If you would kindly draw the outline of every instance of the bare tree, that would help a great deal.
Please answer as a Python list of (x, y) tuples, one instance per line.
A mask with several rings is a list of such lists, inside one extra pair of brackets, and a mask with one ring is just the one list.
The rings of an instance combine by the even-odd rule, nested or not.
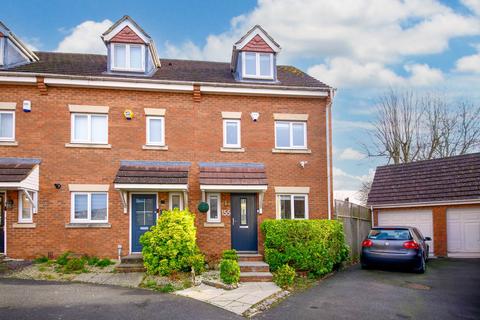
[(371, 187), (373, 181), (371, 180), (367, 181), (362, 182), (362, 184), (358, 192), (359, 198), (360, 201), (362, 205), (366, 205), (367, 203), (368, 197)]
[(404, 163), (415, 161), (463, 154), (480, 150), (480, 107), (467, 102), (457, 101), (452, 102), (441, 94), (422, 94), (412, 91), (399, 91), (392, 89), (378, 99), (377, 115), (373, 123), (373, 128), (369, 132), (371, 139), (370, 144), (364, 144), (364, 149), (369, 156), (384, 157), (395, 164)]

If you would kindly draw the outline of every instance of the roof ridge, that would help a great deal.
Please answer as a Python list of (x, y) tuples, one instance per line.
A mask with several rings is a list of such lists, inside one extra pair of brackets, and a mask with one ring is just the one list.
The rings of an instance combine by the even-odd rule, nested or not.
[(480, 152), (476, 152), (472, 153), (469, 153), (460, 155), (456, 155), (447, 157), (436, 158), (432, 159), (419, 160), (406, 163), (394, 164), (390, 164), (379, 166), (377, 168), (396, 167), (407, 166), (411, 166), (425, 163), (429, 162), (440, 161), (447, 161), (455, 158), (464, 157), (480, 156)]

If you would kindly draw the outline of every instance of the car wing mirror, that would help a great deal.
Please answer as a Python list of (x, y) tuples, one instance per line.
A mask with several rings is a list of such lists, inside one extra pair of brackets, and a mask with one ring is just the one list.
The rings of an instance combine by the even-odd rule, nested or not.
[(427, 241), (431, 241), (432, 240), (431, 237), (425, 237), (424, 240)]

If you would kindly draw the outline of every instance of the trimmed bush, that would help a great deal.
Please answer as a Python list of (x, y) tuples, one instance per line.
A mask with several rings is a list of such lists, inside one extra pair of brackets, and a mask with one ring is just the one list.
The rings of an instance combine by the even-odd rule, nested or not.
[(348, 247), (345, 243), (342, 223), (334, 220), (267, 220), (262, 223), (261, 228), (262, 232), (265, 236), (264, 245), (266, 262), (270, 265), (270, 269), (274, 272), (284, 265), (287, 264), (298, 271), (306, 271), (315, 276), (319, 276), (331, 272), (335, 266), (344, 261), (348, 256)]
[(236, 260), (226, 259), (222, 259), (220, 265), (220, 277), (222, 281), (226, 284), (235, 284), (239, 282), (240, 276), (240, 268), (238, 263)]
[(296, 274), (295, 269), (286, 264), (277, 269), (277, 270), (274, 274), (274, 282), (280, 287), (284, 289), (287, 289), (293, 286), (295, 280)]
[(233, 260), (238, 261), (238, 257), (237, 253), (235, 249), (229, 249), (231, 250), (227, 250), (223, 251), (222, 258), (223, 259)]
[(170, 211), (163, 211), (158, 220), (156, 225), (140, 237), (140, 242), (143, 246), (142, 252), (145, 268), (149, 274), (159, 274), (165, 276), (178, 271), (190, 271), (193, 267), (196, 273), (202, 272), (205, 264), (203, 255), (200, 252), (196, 243), (196, 229), (194, 225), (194, 215), (187, 210), (174, 209)]

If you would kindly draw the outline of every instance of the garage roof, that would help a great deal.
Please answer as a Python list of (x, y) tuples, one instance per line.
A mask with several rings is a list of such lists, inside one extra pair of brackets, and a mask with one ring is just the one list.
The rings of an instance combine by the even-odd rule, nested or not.
[(431, 203), (443, 203), (467, 201), (480, 202), (480, 153), (469, 154), (438, 159), (413, 162), (408, 164), (390, 165), (377, 167), (375, 175), (368, 198), (368, 205), (378, 207), (411, 204), (415, 205)]

